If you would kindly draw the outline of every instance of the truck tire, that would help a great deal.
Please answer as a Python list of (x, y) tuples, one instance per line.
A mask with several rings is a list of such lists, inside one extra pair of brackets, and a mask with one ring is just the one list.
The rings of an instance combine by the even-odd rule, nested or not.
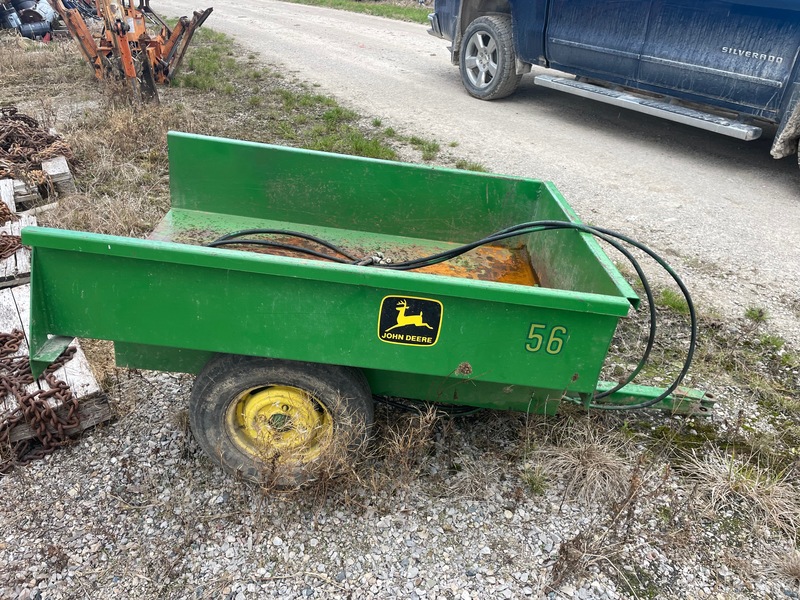
[(353, 464), (354, 456), (366, 445), (373, 419), (373, 402), (368, 383), (360, 370), (341, 366), (235, 355), (221, 354), (211, 359), (197, 376), (190, 397), (190, 424), (194, 436), (207, 455), (228, 472), (264, 486), (286, 489), (338, 474), (343, 466)]
[(506, 97), (514, 92), (522, 76), (516, 74), (516, 57), (513, 43), (511, 18), (507, 15), (492, 15), (477, 18), (468, 26), (463, 36), (459, 57), (460, 71), (463, 84), (469, 94), (483, 100), (491, 100)]

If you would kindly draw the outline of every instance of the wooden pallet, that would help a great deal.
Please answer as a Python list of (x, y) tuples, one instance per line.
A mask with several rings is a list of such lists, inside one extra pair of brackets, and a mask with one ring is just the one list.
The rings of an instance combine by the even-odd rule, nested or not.
[[(0, 180), (0, 199), (9, 206), (12, 212), (17, 212), (31, 209), (42, 204), (42, 196), (36, 186), (30, 185), (22, 179), (7, 179)], [(58, 156), (42, 161), (41, 170), (48, 175), (54, 191), (60, 196), (76, 193), (77, 189), (67, 160), (64, 156)]]
[(16, 213), (16, 207), (14, 193), (14, 181), (11, 179), (0, 179), (0, 201), (7, 205), (12, 213)]
[[(87, 359), (76, 339), (71, 344), (76, 347), (76, 352), (71, 360), (55, 372), (55, 376), (69, 385), (72, 392), (79, 400), (79, 410), (80, 424), (76, 429), (66, 431), (70, 434), (76, 434), (85, 429), (113, 418), (113, 412), (104, 394), (91, 371)], [(30, 285), (22, 285), (17, 287), (0, 290), (0, 331), (7, 332), (17, 329), (24, 331), (24, 341), (16, 355), (28, 355), (28, 325), (30, 318)], [(0, 423), (11, 416), (17, 408), (17, 400), (8, 394), (0, 402)], [(12, 429), (9, 437), (12, 442), (30, 438), (34, 436), (33, 432), (27, 424), (19, 424)], [(27, 387), (28, 393), (40, 389), (49, 390), (48, 384), (41, 379)], [(59, 412), (59, 407), (56, 399), (51, 399), (49, 404)]]
[[(18, 285), (26, 283), (30, 281), (31, 262), (30, 257), (30, 249), (26, 247), (21, 247), (11, 256), (5, 259), (0, 262), (0, 289)], [(7, 221), (0, 229), (0, 233), (15, 236), (19, 236), (22, 228), (26, 226), (37, 224), (36, 217), (32, 215), (20, 215), (18, 221)]]
[(15, 204), (22, 209), (28, 209), (41, 202), (42, 198), (37, 188), (29, 186), (24, 180), (13, 180)]
[[(26, 356), (28, 352), (28, 327), (30, 316), (30, 290), (29, 286), (31, 267), (30, 248), (22, 247), (11, 256), (0, 262), (0, 332), (9, 333), (16, 329), (23, 331), (25, 340), (15, 355)], [(106, 396), (102, 391), (90, 369), (85, 355), (76, 340), (71, 344), (77, 349), (71, 360), (54, 373), (56, 378), (67, 383), (77, 399), (80, 425), (66, 432), (73, 435), (87, 428), (108, 420), (114, 416)], [(35, 214), (49, 207), (38, 207), (24, 214), (18, 211), (28, 203), (39, 198), (38, 191), (31, 191), (24, 182), (10, 179), (1, 179), (0, 184), (0, 199), (19, 219), (0, 224), (0, 233), (13, 236), (19, 236), (23, 227), (37, 224)], [(50, 176), (56, 191), (62, 194), (74, 192), (75, 188), (67, 162), (62, 156), (43, 162), (43, 168)], [(14, 415), (18, 407), (16, 398), (8, 394), (0, 399), (0, 424), (4, 423)], [(28, 424), (23, 422), (16, 425), (9, 432), (9, 441), (15, 442), (36, 437)], [(41, 379), (26, 388), (27, 393), (49, 389), (48, 383)], [(51, 398), (47, 403), (58, 413), (66, 413), (67, 409), (59, 405), (59, 399)]]

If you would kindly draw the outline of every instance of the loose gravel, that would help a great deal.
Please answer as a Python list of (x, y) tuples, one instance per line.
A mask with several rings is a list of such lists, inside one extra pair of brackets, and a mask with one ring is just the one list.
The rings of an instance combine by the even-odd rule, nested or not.
[[(118, 421), (86, 434), (73, 446), (13, 472), (0, 482), (0, 597), (21, 599), (112, 598), (424, 598), (428, 599), (531, 598), (615, 599), (631, 598), (796, 598), (797, 583), (776, 572), (775, 562), (792, 552), (791, 545), (770, 533), (741, 523), (733, 514), (712, 519), (684, 481), (659, 461), (635, 473), (633, 455), (624, 476), (643, 483), (630, 504), (580, 504), (572, 500), (569, 479), (550, 479), (543, 494), (534, 493), (528, 479), (535, 466), (535, 452), (564, 421), (487, 411), (472, 417), (438, 421), (412, 469), (378, 462), (327, 488), (289, 494), (264, 491), (225, 474), (203, 455), (187, 428), (185, 411), (192, 377), (120, 371), (114, 394), (121, 416)], [(381, 408), (377, 415), (384, 428), (403, 416)]]

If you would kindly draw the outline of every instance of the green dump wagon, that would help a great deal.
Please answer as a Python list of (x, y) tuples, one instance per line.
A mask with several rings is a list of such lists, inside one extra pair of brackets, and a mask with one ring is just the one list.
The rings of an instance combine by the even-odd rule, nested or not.
[[(396, 263), (443, 252), (518, 223), (545, 220), (580, 222), (552, 184), (540, 181), (382, 161), (177, 133), (169, 134), (171, 209), (147, 240), (42, 228), (25, 228), (22, 242), (32, 247), (30, 352), (35, 372), (56, 358), (72, 337), (113, 340), (119, 366), (197, 373), (190, 403), (191, 428), (205, 451), (225, 468), (252, 480), (270, 476), (287, 485), (305, 480), (339, 447), (355, 447), (367, 437), (372, 418), (373, 394), (471, 406), (553, 414), (564, 399), (589, 403), (597, 391), (613, 387), (597, 381), (617, 323), (640, 300), (591, 235), (572, 229), (556, 229), (500, 240), (448, 261), (413, 270), (394, 270)], [(682, 412), (708, 409), (700, 393), (681, 389), (656, 405)], [(661, 390), (630, 385), (603, 400), (621, 406), (658, 396)], [(313, 240), (323, 239), (350, 256), (338, 262), (292, 248), (325, 254), (331, 252)], [(206, 246), (234, 233), (268, 244)], [(266, 239), (252, 231), (273, 231)]]

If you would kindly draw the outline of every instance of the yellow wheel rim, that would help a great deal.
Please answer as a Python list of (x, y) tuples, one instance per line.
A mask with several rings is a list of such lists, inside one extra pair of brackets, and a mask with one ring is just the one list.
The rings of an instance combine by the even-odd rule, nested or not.
[(271, 386), (250, 389), (240, 394), (228, 408), (226, 416), (226, 427), (230, 437), (244, 452), (260, 460), (281, 463), (307, 463), (317, 458), (331, 440), (333, 429), (332, 419), (326, 408), (306, 391), (291, 386)]

